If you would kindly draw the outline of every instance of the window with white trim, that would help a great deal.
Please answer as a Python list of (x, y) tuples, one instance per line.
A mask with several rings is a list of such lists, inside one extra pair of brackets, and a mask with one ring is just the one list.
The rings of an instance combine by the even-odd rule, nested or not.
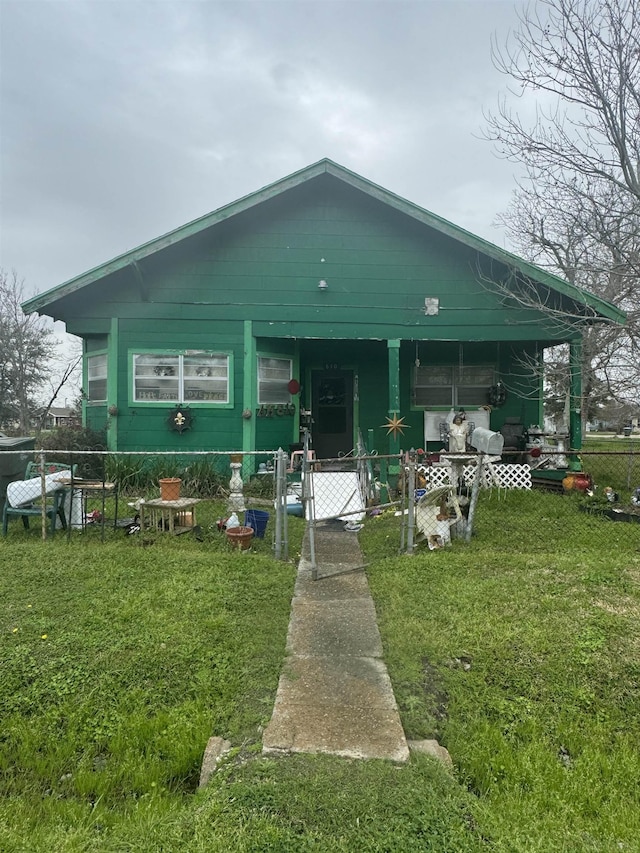
[(489, 391), (495, 380), (495, 368), (489, 365), (467, 365), (463, 366), (443, 365), (422, 365), (414, 367), (413, 400), (414, 405), (420, 407), (462, 407), (481, 406), (487, 404)]
[(292, 378), (292, 360), (287, 358), (269, 357), (258, 357), (258, 404), (274, 405), (291, 403), (291, 396), (287, 386)]
[(87, 356), (86, 360), (87, 368), (87, 401), (91, 403), (105, 403), (107, 399), (107, 354), (99, 354), (95, 355)]
[(180, 403), (202, 402), (215, 403), (229, 403), (229, 356), (225, 354), (196, 353), (178, 354), (139, 353), (133, 355), (134, 402), (149, 402), (156, 401)]

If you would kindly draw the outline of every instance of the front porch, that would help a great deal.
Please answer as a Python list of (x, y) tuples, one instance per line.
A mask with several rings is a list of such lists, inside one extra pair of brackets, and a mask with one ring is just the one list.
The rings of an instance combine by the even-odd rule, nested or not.
[[(390, 455), (413, 446), (432, 453), (442, 449), (441, 422), (451, 422), (454, 413), (463, 410), (468, 421), (495, 431), (511, 429), (522, 436), (532, 424), (543, 424), (542, 375), (543, 345), (536, 341), (514, 342), (470, 342), (395, 340), (328, 340), (256, 341), (256, 350), (259, 355), (267, 344), (271, 352), (289, 346), (293, 374), (299, 385), (294, 416), (287, 426), (284, 418), (256, 420), (255, 448), (280, 445), (286, 448), (300, 443), (303, 430), (308, 429), (317, 459), (331, 459), (352, 453), (361, 437), (368, 450)], [(571, 346), (574, 368), (569, 446), (577, 450), (581, 447), (579, 354), (576, 345)], [(540, 365), (537, 371), (523, 369), (524, 363)]]

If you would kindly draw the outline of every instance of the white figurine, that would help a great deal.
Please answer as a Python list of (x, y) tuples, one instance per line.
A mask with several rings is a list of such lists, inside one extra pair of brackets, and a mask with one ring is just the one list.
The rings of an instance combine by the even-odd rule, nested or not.
[(463, 453), (466, 449), (466, 442), (468, 431), (468, 426), (460, 415), (456, 415), (450, 428), (449, 433), (449, 452), (456, 453)]

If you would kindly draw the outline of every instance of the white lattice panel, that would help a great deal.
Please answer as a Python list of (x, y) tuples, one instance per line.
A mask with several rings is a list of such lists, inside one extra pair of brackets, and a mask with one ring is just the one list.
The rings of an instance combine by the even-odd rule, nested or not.
[(423, 476), (426, 481), (426, 488), (429, 489), (445, 485), (451, 485), (450, 475), (451, 469), (445, 466), (431, 467), (418, 466), (417, 473)]
[[(532, 486), (530, 465), (510, 464), (496, 464), (490, 463), (483, 466), (483, 481), (482, 486), (486, 488), (496, 487), (510, 489), (525, 489), (530, 490)], [(470, 486), (474, 482), (477, 470), (476, 466), (465, 466), (464, 471), (465, 485)]]
[[(529, 490), (532, 488), (531, 469), (528, 464), (498, 464), (491, 463), (483, 465), (483, 481), (482, 486), (486, 488), (496, 487), (510, 489), (525, 489)], [(451, 468), (447, 466), (419, 466), (416, 471), (426, 479), (426, 489), (433, 488), (444, 485), (451, 485)], [(472, 465), (464, 466), (463, 473), (464, 481), (467, 486), (471, 486), (475, 478), (477, 467)]]

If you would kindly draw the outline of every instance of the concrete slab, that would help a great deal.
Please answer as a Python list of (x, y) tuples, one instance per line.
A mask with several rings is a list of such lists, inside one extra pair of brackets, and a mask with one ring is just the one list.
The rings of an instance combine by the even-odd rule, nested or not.
[(201, 769), (199, 784), (199, 788), (206, 786), (221, 760), (231, 749), (231, 743), (227, 740), (217, 736), (212, 736), (209, 740), (205, 749)]
[(291, 654), (310, 655), (348, 655), (382, 657), (382, 645), (376, 621), (375, 609), (371, 598), (360, 598), (348, 600), (312, 601), (296, 596), (293, 600), (287, 642), (287, 652)]
[(301, 561), (294, 591), (294, 595), (303, 597), (309, 600), (324, 601), (358, 598), (356, 597), (370, 598), (370, 592), (366, 575), (361, 569), (353, 569), (349, 566), (322, 565), (322, 574), (319, 573), (317, 580), (312, 580), (310, 565), (305, 564)]
[(263, 752), (268, 753), (326, 753), (352, 758), (380, 758), (402, 763), (409, 759), (409, 751), (401, 724), (391, 683), (382, 656), (383, 651), (373, 603), (356, 534), (344, 531), (341, 525), (328, 522), (316, 527), (317, 581), (311, 579), (308, 538), (304, 543), (292, 604), (287, 643), (287, 657), (284, 663), (271, 720), (263, 735)]
[(340, 710), (334, 708), (306, 706), (279, 707), (263, 736), (263, 752), (268, 754), (288, 752), (293, 753), (321, 753), (361, 759), (384, 759), (400, 763), (408, 760), (409, 752), (397, 712), (382, 709), (354, 707)]
[(384, 662), (370, 657), (312, 657), (293, 656), (286, 658), (276, 698), (276, 704), (301, 705), (308, 704), (311, 696), (316, 707), (327, 706), (337, 708), (358, 707), (362, 708), (373, 707), (388, 710), (397, 709), (392, 687)]

